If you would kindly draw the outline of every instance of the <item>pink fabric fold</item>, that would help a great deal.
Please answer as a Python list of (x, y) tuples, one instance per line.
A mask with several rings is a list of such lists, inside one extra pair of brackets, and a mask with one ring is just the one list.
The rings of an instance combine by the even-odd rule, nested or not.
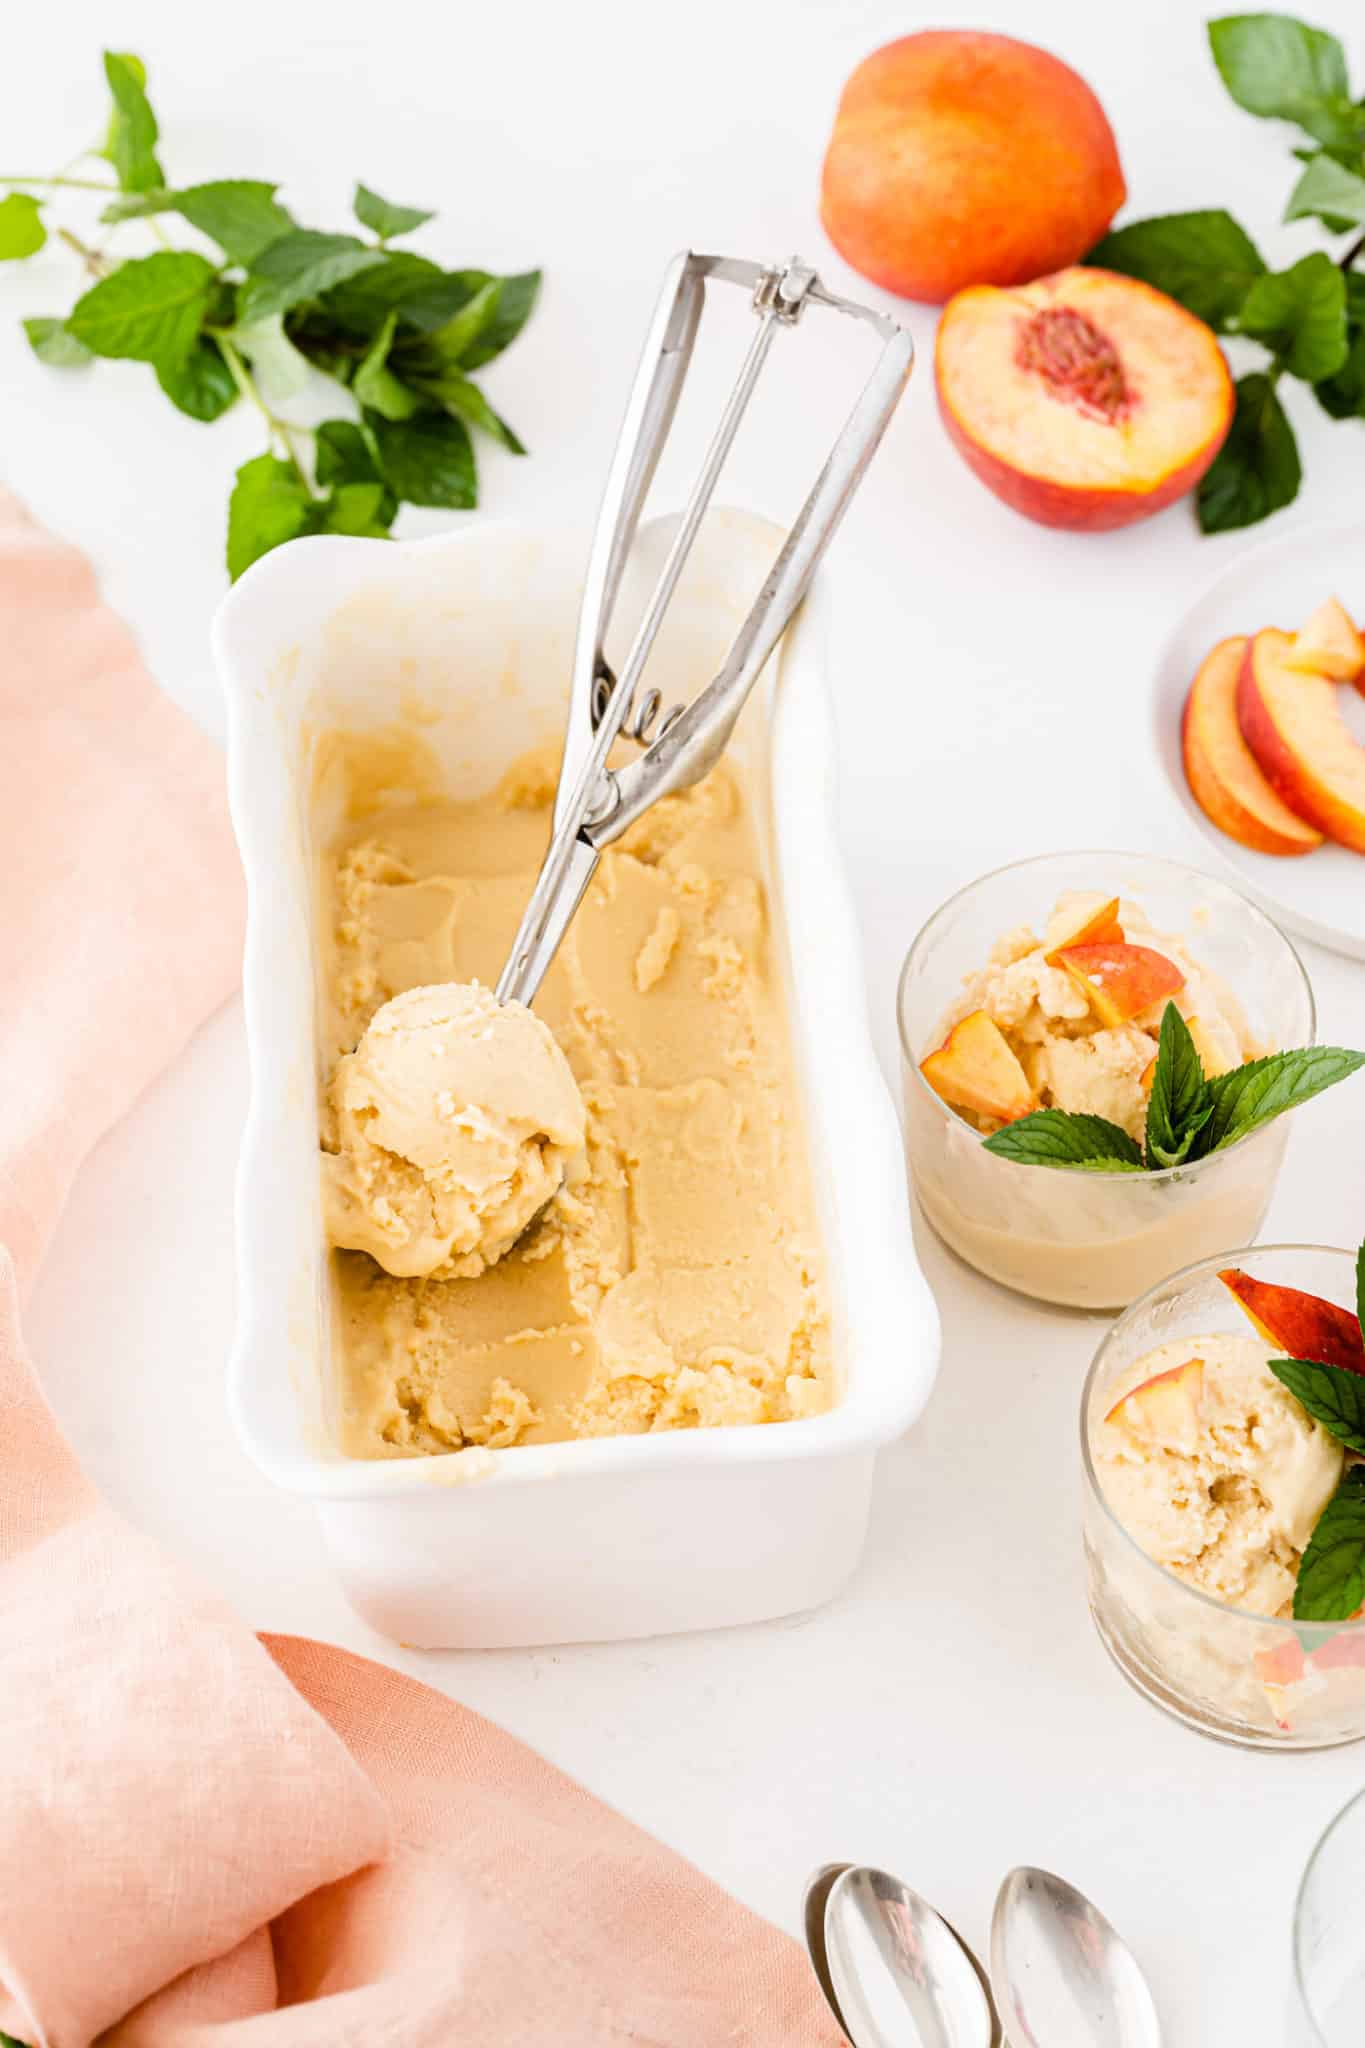
[[(24, 1350), (17, 1315), (81, 1158), (232, 989), (240, 956), (241, 898), (216, 749), (150, 684), (129, 634), (100, 602), (89, 565), (0, 493), (0, 971), (0, 1901), (0, 2030), (41, 2048), (383, 2048), (627, 2042), (673, 2048), (840, 2042), (797, 1946), (502, 1732), (423, 1685), (329, 1646), (288, 1638), (263, 1640), (99, 1500), (61, 1437)], [(91, 1371), (136, 1370), (134, 1361), (92, 1360)]]

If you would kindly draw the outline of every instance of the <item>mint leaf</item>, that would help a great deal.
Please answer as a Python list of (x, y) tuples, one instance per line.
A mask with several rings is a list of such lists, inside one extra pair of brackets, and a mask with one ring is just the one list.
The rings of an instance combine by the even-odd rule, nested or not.
[(1208, 210), (1160, 216), (1134, 223), (1106, 235), (1085, 259), (1085, 263), (1135, 277), (1168, 294), (1220, 333), (1230, 330), (1251, 286), (1267, 267), (1249, 237), (1226, 211)]
[(355, 188), (353, 210), (357, 219), (383, 241), (412, 231), (435, 217), (433, 212), (394, 204), (385, 200), (358, 181)]
[(310, 363), (294, 346), (287, 336), (282, 315), (277, 314), (264, 320), (232, 327), (229, 337), (238, 350), (250, 360), (255, 381), (266, 403), (277, 404), (294, 396), (307, 386), (310, 375)]
[(1235, 415), (1226, 441), (1198, 488), (1197, 509), (1200, 528), (1207, 533), (1235, 530), (1256, 523), (1293, 501), (1299, 490), (1302, 474), (1296, 442), (1270, 376), (1256, 371), (1237, 380)]
[(490, 325), (496, 314), (502, 291), (501, 279), (491, 278), (474, 292), (454, 316), (437, 329), (427, 334), (423, 350), (423, 359), (432, 361), (441, 368), (462, 366)]
[(1365, 1599), (1365, 1466), (1347, 1470), (1337, 1491), (1324, 1510), (1300, 1562), (1293, 1606), (1294, 1619), (1306, 1621), (1348, 1620), (1356, 1615)]
[(1281, 1115), (1343, 1080), (1365, 1065), (1365, 1054), (1347, 1049), (1325, 1046), (1286, 1051), (1246, 1064), (1209, 1082), (1214, 1112), (1201, 1134), (1197, 1149), (1199, 1156), (1227, 1147)]
[(1285, 271), (1258, 279), (1247, 292), (1238, 324), (1241, 331), (1265, 343), (1293, 375), (1311, 382), (1332, 376), (1342, 368), (1348, 353), (1345, 282), (1342, 272), (1324, 251), (1314, 251)]
[(408, 305), (420, 305), (434, 293), (446, 295), (441, 299), (441, 319), (448, 319), (471, 294), (459, 287), (452, 295), (440, 266), (410, 251), (373, 251), (379, 262), (362, 273), (340, 282), (326, 293), (321, 309), (330, 320), (349, 334), (368, 338), (377, 332), (390, 312), (397, 311), (406, 322)]
[[(501, 288), (494, 313), (473, 345), (464, 352), (463, 366), (467, 371), (477, 369), (503, 352), (520, 333), (536, 304), (542, 281), (541, 270), (503, 276), (500, 281)], [(465, 273), (467, 277), (481, 273)]]
[(1338, 38), (1281, 14), (1260, 13), (1226, 17), (1209, 23), (1208, 32), (1215, 63), (1232, 98), (1247, 111), (1262, 118), (1276, 118), (1293, 122), (1321, 143), (1342, 145), (1361, 132), (1358, 111), (1352, 106), (1344, 52)]
[(154, 148), (160, 131), (145, 91), (146, 71), (140, 60), (128, 53), (104, 52), (103, 63), (114, 106), (103, 153), (114, 166), (121, 189), (131, 192), (145, 191), (164, 185), (164, 177)]
[(202, 422), (213, 422), (228, 409), (238, 396), (237, 385), (219, 349), (208, 339), (201, 335), (183, 362), (156, 364), (157, 380), (163, 392), (182, 413)]
[(1190, 1152), (1191, 1146), (1212, 1113), (1212, 1102), (1200, 1060), (1183, 1015), (1173, 1001), (1168, 1003), (1163, 1014), (1146, 1123), (1146, 1158), (1149, 1168), (1167, 1168), (1182, 1164)]
[(405, 421), (387, 421), (379, 413), (366, 413), (366, 423), (372, 432), (384, 478), (401, 502), (452, 509), (469, 509), (477, 503), (477, 478), (474, 455), (464, 423), (443, 414), (422, 412)]
[(1319, 153), (1310, 159), (1291, 193), (1284, 217), (1287, 222), (1312, 217), (1322, 220), (1335, 231), (1340, 231), (1341, 225), (1365, 224), (1365, 177), (1339, 164), (1328, 153)]
[(227, 563), (229, 578), (234, 581), (264, 553), (314, 528), (315, 503), (293, 464), (264, 453), (239, 468), (229, 504)]
[(62, 320), (50, 317), (34, 317), (23, 320), (23, 328), (33, 350), (39, 359), (50, 366), (67, 368), (87, 366), (93, 359), (91, 351), (71, 333)]
[[(511, 427), (496, 412), (477, 385), (456, 369), (448, 369), (435, 379), (421, 380), (419, 388), (451, 414), (484, 431), (515, 455), (524, 455), (527, 451)], [(359, 379), (355, 387), (359, 393)]]
[(254, 323), (321, 295), (339, 282), (385, 262), (384, 253), (361, 242), (355, 237), (295, 229), (275, 239), (252, 260), (238, 312), (241, 324)]
[(329, 495), (322, 508), (318, 531), (362, 537), (387, 538), (396, 507), (391, 495), (380, 482), (351, 482), (339, 486)]
[(16, 261), (25, 259), (42, 248), (47, 239), (47, 232), (41, 217), (40, 202), (25, 192), (13, 192), (0, 201), (0, 261)]
[(1046, 1108), (1012, 1122), (982, 1141), (988, 1151), (1021, 1164), (1069, 1168), (1097, 1172), (1141, 1171), (1144, 1162), (1138, 1145), (1122, 1128), (1097, 1116)]
[(77, 303), (66, 321), (69, 331), (97, 356), (143, 360), (174, 366), (184, 361), (195, 345), (217, 273), (203, 257), (190, 252), (164, 251), (124, 264), (89, 290)]
[(1314, 394), (1324, 411), (1334, 419), (1365, 417), (1365, 322), (1357, 323), (1353, 321), (1348, 324), (1349, 347), (1345, 362), (1336, 375), (1314, 384)]
[(379, 479), (378, 466), (363, 430), (351, 421), (333, 420), (322, 423), (316, 431), (315, 467), (318, 482), (323, 485), (356, 481), (375, 481)]
[(354, 375), (352, 388), (358, 403), (392, 421), (407, 419), (420, 408), (420, 399), (386, 366), (397, 323), (397, 313), (391, 311)]
[(1334, 1436), (1356, 1453), (1365, 1457), (1365, 1374), (1325, 1362), (1277, 1358), (1268, 1361), (1270, 1372), (1284, 1384), (1306, 1410)]

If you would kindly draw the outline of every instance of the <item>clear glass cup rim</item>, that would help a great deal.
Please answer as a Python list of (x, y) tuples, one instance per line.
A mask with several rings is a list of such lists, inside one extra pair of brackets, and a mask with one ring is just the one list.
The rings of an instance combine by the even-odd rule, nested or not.
[(1296, 1891), (1292, 1918), (1292, 1944), (1294, 1987), (1299, 1997), (1303, 2011), (1312, 2023), (1322, 2048), (1328, 2048), (1319, 2023), (1319, 2015), (1310, 1997), (1304, 1974), (1302, 1948), (1302, 1935), (1306, 1903), (1306, 1894), (1317, 1864), (1335, 1834), (1365, 1803), (1365, 1788), (1361, 1788), (1335, 1813), (1322, 1830), (1307, 1860)]
[[(1115, 849), (1079, 849), (1031, 856), (994, 868), (955, 891), (930, 915), (911, 942), (898, 977), (896, 995), (897, 1034), (904, 1064), (915, 1084), (944, 1120), (980, 1136), (937, 1094), (921, 1074), (918, 1054), (909, 1046), (905, 1017), (905, 992), (913, 966), (938, 925), (967, 897), (1008, 875), (1060, 860), (1138, 862), (1167, 872), (1170, 877), (1218, 891), (1237, 902), (1289, 958), (1297, 972), (1307, 1004), (1308, 1024), (1305, 1046), (1316, 1045), (1317, 1011), (1310, 977), (1296, 947), (1275, 920), (1231, 885), (1186, 863), (1158, 855)], [(1225, 1160), (1272, 1128), (1264, 1124), (1215, 1153), (1179, 1166), (1128, 1172), (1113, 1176), (1116, 1183), (1127, 1188), (1170, 1180), (1194, 1180), (1213, 1162)], [(1000, 1160), (1004, 1171), (1071, 1172), (1065, 1165), (1032, 1164), (1023, 1168), (1017, 1161)], [(1103, 1176), (1090, 1177), (1103, 1185)]]
[(1149, 1556), (1110, 1505), (1096, 1471), (1090, 1445), (1089, 1416), (1092, 1395), (1107, 1354), (1125, 1323), (1156, 1295), (1242, 1260), (1280, 1254), (1328, 1255), (1352, 1263), (1357, 1255), (1341, 1247), (1299, 1242), (1275, 1242), (1236, 1247), (1181, 1268), (1149, 1288), (1115, 1319), (1098, 1347), (1085, 1377), (1080, 1404), (1080, 1433), (1083, 1470), (1087, 1489), (1125, 1545), (1144, 1566), (1187, 1596), (1221, 1616), (1252, 1622), (1262, 1627), (1318, 1636), (1325, 1627), (1338, 1634), (1365, 1634), (1365, 1619), (1332, 1623), (1295, 1621), (1251, 1612), (1222, 1601), (1192, 1585)]

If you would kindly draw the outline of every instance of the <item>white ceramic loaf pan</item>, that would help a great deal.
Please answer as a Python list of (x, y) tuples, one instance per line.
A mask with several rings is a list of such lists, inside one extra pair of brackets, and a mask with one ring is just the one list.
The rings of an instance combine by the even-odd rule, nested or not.
[[(456, 533), (417, 543), (309, 538), (263, 558), (227, 597), (215, 625), (215, 648), (229, 706), (231, 804), (250, 889), (244, 988), (253, 1088), (238, 1181), (240, 1319), (231, 1365), (231, 1409), (248, 1450), (271, 1479), (314, 1500), (339, 1575), (354, 1606), (381, 1633), (416, 1646), (496, 1646), (629, 1637), (748, 1621), (812, 1607), (831, 1596), (855, 1567), (864, 1539), (875, 1452), (919, 1415), (935, 1378), (938, 1336), (936, 1311), (915, 1260), (896, 1117), (869, 1040), (859, 946), (832, 822), (832, 729), (822, 665), (825, 599), (819, 585), (757, 690), (734, 738), (761, 811), (778, 958), (784, 968), (827, 1261), (840, 1396), (831, 1412), (809, 1420), (375, 1462), (346, 1457), (334, 1439), (329, 1262), (321, 1228), (316, 1111), (314, 880), (319, 849), (336, 827), (314, 796), (313, 749), (329, 728), (355, 730), (407, 721), (438, 758), (447, 795), (480, 794), (522, 750), (561, 730), (585, 537), (473, 522)], [(741, 513), (713, 514), (674, 605), (650, 673), (673, 701), (710, 677), (778, 544), (775, 528)], [(627, 612), (661, 558), (659, 523), (644, 532)]]

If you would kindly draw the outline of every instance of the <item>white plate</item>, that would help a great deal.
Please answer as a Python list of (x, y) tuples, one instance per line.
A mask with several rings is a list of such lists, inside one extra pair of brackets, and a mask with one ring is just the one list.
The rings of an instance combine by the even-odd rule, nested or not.
[[(1365, 959), (1365, 856), (1328, 844), (1304, 857), (1271, 856), (1244, 848), (1209, 822), (1189, 791), (1181, 762), (1180, 721), (1185, 696), (1200, 663), (1218, 639), (1271, 626), (1294, 631), (1327, 596), (1336, 595), (1357, 620), (1365, 613), (1365, 520), (1342, 524), (1317, 524), (1246, 551), (1219, 574), (1184, 616), (1165, 645), (1157, 670), (1154, 704), (1158, 750), (1181, 803), (1209, 846), (1249, 897), (1290, 930), (1353, 957)], [(1343, 685), (1340, 705), (1355, 735), (1365, 743), (1365, 698)]]

